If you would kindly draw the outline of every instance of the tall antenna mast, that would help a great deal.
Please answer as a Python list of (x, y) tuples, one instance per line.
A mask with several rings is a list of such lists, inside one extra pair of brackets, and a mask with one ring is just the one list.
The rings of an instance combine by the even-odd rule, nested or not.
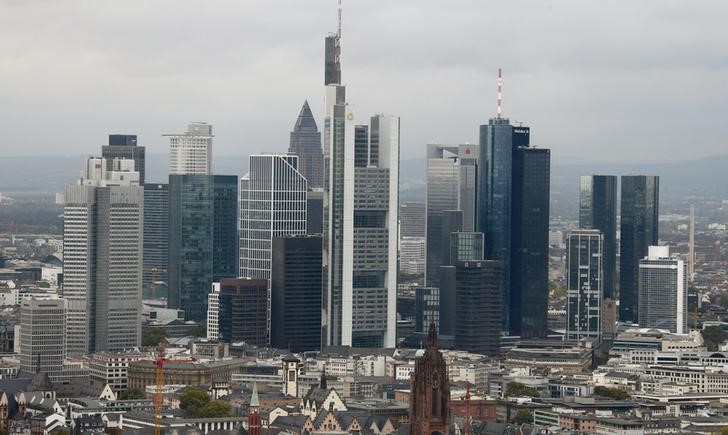
[(337, 34), (338, 38), (341, 38), (342, 32), (342, 0), (338, 0), (338, 21)]
[(502, 91), (502, 70), (500, 67), (498, 70), (497, 98), (497, 118), (500, 119), (501, 117)]

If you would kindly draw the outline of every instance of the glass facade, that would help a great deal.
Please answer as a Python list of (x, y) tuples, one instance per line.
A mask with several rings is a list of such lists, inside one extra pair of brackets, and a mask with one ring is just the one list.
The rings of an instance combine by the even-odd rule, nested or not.
[(500, 261), (477, 261), (455, 262), (455, 276), (455, 343), (457, 349), (489, 356), (498, 355), (500, 351), (501, 299), (501, 276), (502, 270)]
[[(525, 338), (544, 337), (548, 329), (547, 315), (548, 307), (548, 248), (550, 193), (550, 149), (520, 147), (514, 150), (513, 160), (512, 209), (510, 284), (510, 333)], [(486, 234), (486, 247), (488, 239)]]
[(154, 278), (159, 282), (167, 283), (168, 279), (167, 272), (168, 268), (169, 208), (169, 184), (145, 184), (144, 189), (144, 220), (143, 287), (149, 289)]
[(639, 319), (638, 306), (639, 261), (648, 255), (648, 246), (656, 246), (658, 242), (659, 208), (659, 177), (653, 176), (635, 175), (637, 176), (621, 176), (621, 183), (620, 257), (620, 265), (619, 316), (620, 320), (635, 322)]
[(206, 319), (207, 299), (213, 280), (213, 224), (214, 204), (212, 190), (212, 177), (205, 175), (170, 175), (169, 180), (169, 287), (169, 307), (185, 310), (186, 319), (201, 322)]
[(595, 230), (577, 230), (570, 232), (567, 236), (567, 324), (566, 339), (571, 340), (579, 340), (585, 337), (599, 339), (601, 335), (601, 314), (603, 291), (603, 256), (604, 238), (600, 231)]
[(222, 278), (234, 278), (238, 276), (238, 260), (239, 256), (238, 241), (238, 177), (233, 175), (213, 175), (213, 182), (213, 268), (213, 281), (218, 281)]
[(218, 299), (219, 309), (219, 338), (227, 342), (237, 342), (244, 341), (249, 344), (262, 347), (268, 345), (268, 281), (260, 280), (240, 278), (241, 279), (221, 279), (220, 284), (220, 291)]
[(684, 334), (688, 332), (687, 325), (687, 290), (688, 286), (686, 265), (684, 261), (669, 257), (669, 247), (665, 246), (650, 247), (648, 257), (639, 261), (639, 302), (638, 319), (640, 327), (666, 329), (673, 333)]
[(480, 213), (478, 219), (478, 231), (483, 233), (486, 241), (485, 252), (485, 257), (490, 260), (497, 260), (502, 262), (503, 270), (502, 279), (503, 301), (503, 328), (508, 330), (510, 313), (508, 307), (511, 306), (510, 284), (511, 270), (511, 221), (513, 142), (513, 128), (507, 118), (494, 118), (489, 120), (489, 124), (480, 126), (480, 156), (481, 168), (479, 200)]
[(291, 236), (273, 238), (273, 250), (271, 288), (271, 346), (281, 349), (287, 349), (292, 352), (299, 352), (317, 350), (321, 347), (322, 256), (322, 238), (318, 236)]
[(617, 229), (617, 177), (610, 175), (580, 176), (580, 194), (579, 227), (583, 229), (595, 229), (601, 231), (604, 239), (603, 262), (603, 298), (612, 298), (616, 295), (617, 273), (616, 269), (617, 247), (616, 237)]
[(426, 287), (417, 287), (415, 290), (415, 331), (421, 333), (427, 333), (430, 324), (434, 322), (439, 331), (440, 301), (440, 292), (438, 288)]

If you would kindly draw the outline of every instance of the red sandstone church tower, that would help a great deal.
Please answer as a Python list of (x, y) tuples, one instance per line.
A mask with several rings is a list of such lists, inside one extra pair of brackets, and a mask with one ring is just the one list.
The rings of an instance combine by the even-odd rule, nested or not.
[(248, 435), (261, 435), (261, 428), (262, 424), (260, 412), (260, 407), (257, 389), (257, 384), (254, 384), (250, 402), (249, 406), (248, 423)]
[(410, 435), (419, 435), (448, 434), (450, 426), (450, 399), (449, 382), (446, 364), (441, 352), (437, 348), (437, 334), (435, 324), (431, 323), (428, 336), (428, 349), (418, 351), (418, 357), (415, 363), (415, 369), (411, 376), (410, 409), (409, 413), (410, 419)]

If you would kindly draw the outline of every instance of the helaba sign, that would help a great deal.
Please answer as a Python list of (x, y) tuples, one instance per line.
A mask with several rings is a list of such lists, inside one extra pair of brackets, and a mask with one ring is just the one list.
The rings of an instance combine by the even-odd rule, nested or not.
[(513, 135), (512, 134), (513, 145), (517, 147), (520, 146), (528, 146), (530, 143), (530, 127), (523, 127), (519, 126), (517, 127), (513, 127), (512, 131)]
[(530, 134), (530, 128), (526, 127), (527, 128), (521, 127), (517, 127), (513, 129), (513, 133), (516, 134), (523, 134), (527, 135)]

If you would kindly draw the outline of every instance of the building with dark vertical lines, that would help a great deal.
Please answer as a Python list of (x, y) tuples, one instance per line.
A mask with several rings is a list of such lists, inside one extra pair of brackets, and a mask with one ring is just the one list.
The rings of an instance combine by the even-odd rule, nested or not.
[(320, 189), (315, 190), (308, 190), (306, 196), (306, 233), (311, 235), (323, 233), (323, 208), (324, 192)]
[(144, 230), (143, 253), (143, 287), (149, 289), (154, 278), (159, 282), (167, 283), (168, 279), (167, 275), (169, 254), (168, 249), (169, 243), (169, 184), (144, 184)]
[(219, 307), (219, 338), (227, 342), (238, 342), (243, 341), (254, 346), (266, 346), (268, 342), (267, 330), (268, 310), (268, 280), (263, 280), (242, 278), (232, 279), (225, 278), (220, 280)]
[(635, 176), (621, 176), (621, 209), (620, 232), (620, 296), (619, 317), (621, 321), (634, 322), (638, 321), (639, 269), (639, 262), (648, 255), (648, 246), (658, 246), (659, 206), (659, 177), (653, 176), (635, 175)]
[(578, 229), (568, 233), (566, 242), (567, 258), (566, 270), (567, 290), (567, 317), (566, 340), (579, 340), (586, 338), (597, 340), (601, 339), (603, 288), (603, 255), (604, 237), (598, 229)]
[(601, 231), (604, 239), (603, 262), (603, 299), (611, 299), (616, 295), (617, 275), (616, 267), (617, 249), (616, 237), (617, 229), (617, 177), (609, 175), (580, 176), (580, 194), (579, 225), (580, 229), (595, 229)]
[(299, 236), (279, 237), (273, 238), (272, 249), (271, 294), (271, 346), (293, 352), (300, 352), (320, 349), (321, 343), (322, 260), (322, 236)]
[(514, 148), (513, 158), (512, 181), (511, 261), (509, 330), (511, 335), (519, 335), (523, 338), (543, 337), (547, 334), (548, 288), (548, 244), (550, 197), (550, 149), (523, 147)]
[(213, 175), (212, 179), (213, 185), (213, 264), (213, 281), (218, 281), (222, 278), (234, 278), (238, 276), (238, 259), (239, 253), (238, 242), (239, 238), (238, 231), (238, 177), (234, 175)]
[(137, 135), (110, 134), (109, 137), (109, 145), (102, 145), (102, 157), (106, 159), (106, 171), (111, 171), (114, 158), (132, 159), (135, 163), (134, 170), (139, 173), (139, 181), (140, 185), (145, 185), (145, 147), (137, 144)]

